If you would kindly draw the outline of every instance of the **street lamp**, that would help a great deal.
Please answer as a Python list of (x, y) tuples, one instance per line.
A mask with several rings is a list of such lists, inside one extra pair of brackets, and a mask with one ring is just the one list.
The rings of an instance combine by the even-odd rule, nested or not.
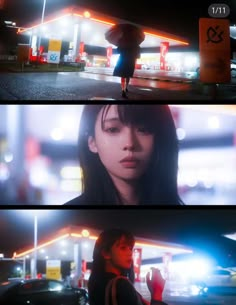
[(74, 60), (76, 60), (77, 56), (78, 53), (79, 57), (80, 59), (81, 57), (83, 52), (82, 39), (82, 31), (83, 23), (84, 19), (90, 19), (91, 17), (91, 15), (89, 11), (84, 11), (82, 16), (80, 20), (80, 17), (78, 23), (75, 24), (74, 35)]
[(21, 26), (16, 26), (16, 22), (10, 21), (4, 21), (4, 24), (5, 22), (7, 28), (13, 28), (18, 30), (17, 33), (18, 33), (22, 30), (30, 30), (29, 35), (29, 46), (31, 46), (32, 34), (32, 30), (29, 29), (31, 28), (19, 27)]
[(26, 214), (26, 215), (30, 213), (31, 218), (33, 215), (34, 227), (34, 240), (33, 257), (31, 267), (31, 274), (32, 278), (37, 278), (37, 263), (38, 257), (37, 257), (38, 239), (38, 218), (41, 214), (45, 214), (49, 212), (46, 210), (21, 210), (22, 213)]
[(32, 274), (33, 278), (37, 278), (37, 250), (38, 238), (37, 234), (38, 236), (38, 217), (36, 212), (34, 215), (34, 257), (33, 270)]
[(5, 23), (7, 27), (14, 27), (12, 28), (16, 27), (16, 23), (12, 21), (4, 21), (4, 23)]
[(46, 0), (43, 0), (43, 7), (41, 19), (41, 25), (39, 33), (38, 48), (37, 55), (38, 53), (38, 59), (39, 61), (40, 50), (41, 40), (41, 36), (42, 26), (44, 22), (44, 16), (45, 12)]

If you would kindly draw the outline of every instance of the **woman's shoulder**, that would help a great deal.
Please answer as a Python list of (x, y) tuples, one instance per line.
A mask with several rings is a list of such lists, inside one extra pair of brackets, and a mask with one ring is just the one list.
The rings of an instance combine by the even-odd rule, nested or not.
[(116, 291), (117, 298), (118, 302), (116, 303), (120, 304), (127, 303), (135, 305), (143, 305), (141, 301), (140, 297), (135, 288), (133, 284), (130, 280), (125, 277), (122, 277), (118, 276), (113, 279), (113, 283), (111, 283), (111, 291), (117, 290)]
[(128, 291), (125, 289), (132, 289), (130, 290), (135, 291), (133, 284), (131, 283), (129, 279), (124, 276), (116, 276), (111, 279), (112, 280), (114, 284), (112, 285), (116, 285), (118, 289), (120, 289), (122, 291)]

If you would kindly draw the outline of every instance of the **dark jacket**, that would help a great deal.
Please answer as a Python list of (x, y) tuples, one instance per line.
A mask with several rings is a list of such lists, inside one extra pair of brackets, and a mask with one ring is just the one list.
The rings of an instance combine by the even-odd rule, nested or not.
[(113, 205), (117, 205), (113, 202), (107, 201), (100, 199), (102, 200), (97, 200), (99, 199), (95, 197), (90, 195), (89, 197), (88, 193), (86, 196), (86, 193), (84, 193), (80, 195), (65, 203), (64, 205), (71, 205), (90, 206), (96, 206)]
[(131, 77), (132, 77), (134, 72), (136, 59), (140, 56), (140, 48), (138, 47), (133, 47), (131, 48), (119, 48), (117, 49), (118, 53), (120, 53), (118, 60), (113, 72), (113, 76), (126, 77), (124, 78)]
[[(116, 295), (117, 305), (122, 305), (126, 304), (131, 305), (145, 305), (142, 301), (141, 296), (137, 292), (134, 287), (130, 282), (125, 279), (120, 278), (117, 282), (116, 289)], [(104, 277), (98, 279), (97, 277), (93, 284), (92, 282), (91, 285), (91, 289), (89, 289), (89, 304), (92, 305), (105, 305), (105, 295), (106, 287), (109, 282), (112, 278), (116, 277), (116, 275), (112, 273), (106, 273)], [(151, 300), (151, 305), (167, 305), (167, 304), (161, 301), (159, 301)], [(111, 298), (109, 304), (110, 305), (115, 305), (111, 303)]]
[[(89, 196), (84, 193), (79, 196), (65, 203), (64, 205), (68, 205), (73, 206), (71, 205), (90, 206), (105, 206), (109, 205), (109, 206), (113, 205), (114, 206), (121, 205), (123, 204), (116, 202), (118, 201), (112, 200), (108, 201), (108, 199), (104, 199), (98, 200), (98, 198), (95, 198), (91, 199), (91, 196)], [(162, 203), (157, 201), (156, 203), (151, 203), (144, 201), (140, 201), (142, 202), (138, 205), (140, 206), (145, 205), (150, 205), (148, 206), (155, 205), (174, 205), (172, 206), (180, 205), (184, 205), (184, 203), (179, 199), (177, 198), (167, 203), (166, 202)]]
[(71, 200), (65, 203), (64, 205), (84, 205), (88, 204), (87, 202), (84, 194), (81, 194), (81, 195), (75, 198), (74, 198)]

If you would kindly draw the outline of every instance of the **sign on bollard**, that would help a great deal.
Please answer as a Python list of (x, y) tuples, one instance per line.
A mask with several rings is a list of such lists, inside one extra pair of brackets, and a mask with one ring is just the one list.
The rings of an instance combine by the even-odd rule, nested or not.
[(60, 61), (60, 54), (62, 41), (60, 40), (56, 40), (53, 39), (49, 40), (49, 45), (48, 49), (47, 62), (49, 63), (53, 63), (58, 64)]
[(208, 18), (200, 18), (199, 23), (199, 40), (200, 62), (200, 80), (205, 83), (226, 83), (231, 81), (230, 60), (230, 25), (228, 19)]
[(17, 61), (21, 63), (25, 63), (29, 61), (30, 49), (30, 45), (28, 44), (18, 44), (17, 51)]

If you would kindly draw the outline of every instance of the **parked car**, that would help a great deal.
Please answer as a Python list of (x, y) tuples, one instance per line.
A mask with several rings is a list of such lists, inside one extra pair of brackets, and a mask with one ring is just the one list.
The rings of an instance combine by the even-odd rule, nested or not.
[(236, 60), (235, 59), (231, 59), (231, 75), (232, 77), (236, 77)]
[(221, 268), (214, 270), (205, 278), (205, 282), (207, 286), (235, 286), (236, 288), (236, 273), (235, 271), (228, 268)]
[(88, 302), (88, 294), (86, 289), (80, 288), (74, 288), (66, 286), (63, 282), (55, 280), (47, 279), (31, 279), (29, 280), (18, 280), (2, 282), (0, 284), (0, 305), (86, 305)]
[(231, 71), (234, 70), (236, 70), (236, 60), (235, 59), (231, 59)]

